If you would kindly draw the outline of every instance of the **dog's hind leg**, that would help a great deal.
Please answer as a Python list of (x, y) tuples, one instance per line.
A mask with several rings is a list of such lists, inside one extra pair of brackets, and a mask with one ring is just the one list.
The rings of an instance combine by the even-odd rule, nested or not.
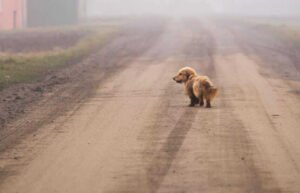
[(211, 108), (211, 103), (210, 99), (207, 99), (206, 102), (206, 108)]

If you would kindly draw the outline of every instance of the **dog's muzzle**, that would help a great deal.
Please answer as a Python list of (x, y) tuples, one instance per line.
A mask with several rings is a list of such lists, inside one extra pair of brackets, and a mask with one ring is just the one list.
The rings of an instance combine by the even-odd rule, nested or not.
[(182, 81), (176, 80), (176, 77), (172, 77), (174, 78), (172, 79), (178, 83), (182, 83)]

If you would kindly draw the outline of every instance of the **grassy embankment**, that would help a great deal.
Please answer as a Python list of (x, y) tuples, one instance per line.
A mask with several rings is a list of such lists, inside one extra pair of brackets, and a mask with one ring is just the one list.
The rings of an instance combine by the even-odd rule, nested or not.
[(95, 50), (101, 48), (117, 31), (117, 26), (103, 26), (93, 29), (93, 35), (85, 37), (80, 40), (73, 46), (63, 50), (58, 50), (45, 52), (41, 53), (19, 54), (6, 54), (4, 53), (0, 55), (0, 90), (9, 86), (16, 83), (29, 82), (33, 82), (38, 80), (50, 70), (58, 68), (63, 67), (74, 62), (78, 62), (89, 55)]
[(277, 36), (278, 38), (282, 38), (285, 40), (290, 40), (294, 42), (294, 43), (299, 42), (300, 44), (300, 23), (298, 20), (292, 19), (288, 19), (270, 18), (262, 18), (258, 19), (249, 19), (248, 22), (250, 22), (254, 28), (260, 29), (268, 32), (272, 34)]

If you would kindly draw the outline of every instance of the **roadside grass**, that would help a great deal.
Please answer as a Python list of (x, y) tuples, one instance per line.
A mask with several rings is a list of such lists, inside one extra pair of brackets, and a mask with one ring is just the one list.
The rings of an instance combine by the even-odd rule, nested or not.
[(117, 26), (102, 26), (102, 27), (95, 29), (94, 33), (91, 35), (82, 39), (78, 43), (71, 47), (63, 50), (58, 50), (40, 53), (20, 54), (5, 54), (0, 55), (0, 90), (9, 86), (16, 83), (30, 82), (39, 80), (46, 73), (50, 70), (65, 66), (81, 60), (86, 57), (95, 50), (101, 48), (117, 31)]
[(261, 27), (270, 32), (280, 37), (286, 38), (295, 42), (300, 42), (300, 29), (297, 28), (292, 26), (284, 25), (286, 24), (276, 25), (265, 24), (261, 26)]
[(287, 38), (293, 40), (300, 40), (300, 28), (294, 25), (290, 25), (287, 23), (271, 22), (265, 21), (267, 22), (262, 21), (248, 20), (245, 21), (238, 21), (240, 22), (251, 26), (252, 28), (261, 30), (265, 31), (282, 38)]
[(294, 41), (295, 43), (299, 42), (300, 44), (300, 23), (298, 19), (290, 19), (270, 18), (266, 17), (268, 18), (253, 18), (239, 19), (234, 19), (242, 23), (249, 24), (254, 28), (263, 30), (268, 32), (271, 34), (275, 35), (279, 38), (283, 38), (282, 39)]

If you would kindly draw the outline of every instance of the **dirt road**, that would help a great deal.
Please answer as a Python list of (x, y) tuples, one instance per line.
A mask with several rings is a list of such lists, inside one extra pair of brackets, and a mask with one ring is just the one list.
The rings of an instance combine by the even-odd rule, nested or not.
[[(30, 134), (25, 135), (24, 139), (1, 154), (0, 165), (0, 193), (41, 193), (66, 192), (79, 193), (86, 192), (109, 193), (118, 192), (137, 193), (192, 193), (196, 192), (255, 193), (300, 192), (300, 105), (299, 92), (300, 88), (299, 73), (286, 55), (267, 48), (257, 47), (246, 41), (247, 34), (238, 35), (241, 29), (235, 29), (229, 25), (191, 20), (171, 20), (160, 26), (160, 33), (149, 33), (154, 25), (139, 32), (138, 41), (134, 40), (117, 39), (107, 46), (105, 53), (109, 53), (110, 58), (102, 59), (106, 55), (101, 50), (97, 55), (97, 59), (106, 61), (103, 69), (104, 75), (112, 65), (115, 69), (103, 78), (90, 77), (98, 81), (91, 95), (85, 99), (73, 103), (74, 108), (66, 113), (56, 115)], [(220, 89), (220, 95), (214, 103), (212, 109), (187, 107), (189, 101), (183, 94), (181, 86), (172, 81), (172, 77), (182, 65), (189, 65), (195, 68), (201, 73), (209, 75)], [(286, 66), (269, 67), (269, 62), (263, 55), (268, 51), (287, 62)], [(132, 51), (120, 57), (120, 53), (137, 48), (139, 52)], [(34, 116), (40, 111), (33, 109), (29, 116)], [(264, 48), (265, 52), (249, 52)], [(284, 78), (279, 72), (284, 69)]]

